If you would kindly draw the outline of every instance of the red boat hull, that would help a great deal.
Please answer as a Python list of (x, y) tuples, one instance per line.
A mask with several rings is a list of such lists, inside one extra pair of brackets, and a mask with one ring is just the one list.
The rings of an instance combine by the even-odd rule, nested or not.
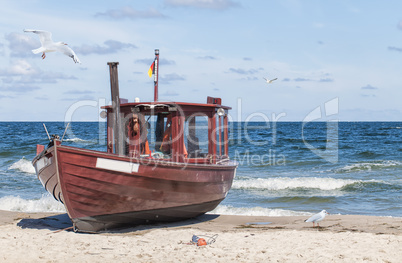
[(125, 224), (141, 224), (150, 222), (173, 221), (181, 220), (198, 216), (214, 209), (226, 196), (232, 184), (237, 165), (232, 162), (212, 165), (206, 164), (177, 163), (150, 158), (131, 158), (114, 154), (58, 145), (57, 143), (34, 159), (33, 163), (36, 169), (38, 177), (46, 189), (58, 200), (63, 202), (76, 230), (87, 232), (95, 232), (112, 228)]

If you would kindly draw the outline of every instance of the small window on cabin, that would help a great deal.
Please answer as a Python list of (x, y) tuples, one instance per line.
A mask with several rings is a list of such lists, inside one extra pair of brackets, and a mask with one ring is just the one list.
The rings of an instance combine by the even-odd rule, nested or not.
[(215, 125), (216, 139), (215, 143), (216, 145), (216, 154), (220, 156), (221, 155), (223, 155), (225, 151), (224, 148), (225, 139), (224, 136), (224, 118), (221, 116), (216, 116), (216, 127)]
[(188, 154), (188, 158), (203, 158), (207, 156), (208, 152), (209, 145), (208, 136), (208, 117), (204, 115), (196, 116), (192, 115), (187, 117), (184, 129), (184, 141)]
[(171, 114), (165, 113), (158, 113), (155, 115), (149, 115), (147, 120), (149, 124), (148, 128), (149, 128), (148, 136), (149, 146), (152, 152), (160, 154), (153, 156), (165, 158), (168, 158), (171, 153), (172, 141), (171, 118)]

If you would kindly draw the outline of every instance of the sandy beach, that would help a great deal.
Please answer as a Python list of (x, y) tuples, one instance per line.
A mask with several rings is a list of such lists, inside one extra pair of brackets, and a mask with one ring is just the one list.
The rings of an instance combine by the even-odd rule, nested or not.
[[(26, 213), (0, 211), (0, 261), (6, 262), (162, 262), (287, 262), (399, 262), (402, 258), (402, 218), (379, 217), (351, 215), (331, 215), (321, 222), (321, 228), (313, 228), (311, 223), (304, 223), (305, 217), (274, 217), (207, 215), (193, 219), (174, 223), (136, 226), (97, 234), (74, 233), (71, 229), (71, 222), (66, 214)], [(193, 235), (206, 239), (208, 246), (198, 246), (190, 243)]]

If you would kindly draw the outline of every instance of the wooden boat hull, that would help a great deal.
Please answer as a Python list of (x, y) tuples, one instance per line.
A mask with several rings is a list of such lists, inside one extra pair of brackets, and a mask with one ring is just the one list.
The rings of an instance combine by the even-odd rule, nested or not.
[(205, 164), (173, 163), (159, 159), (121, 157), (113, 154), (60, 145), (56, 144), (34, 158), (33, 163), (39, 179), (47, 190), (57, 200), (64, 204), (76, 230), (86, 232), (95, 232), (112, 228), (125, 224), (135, 225), (152, 222), (175, 221), (195, 217), (212, 210), (225, 198), (232, 184), (237, 165), (231, 162), (213, 165)]

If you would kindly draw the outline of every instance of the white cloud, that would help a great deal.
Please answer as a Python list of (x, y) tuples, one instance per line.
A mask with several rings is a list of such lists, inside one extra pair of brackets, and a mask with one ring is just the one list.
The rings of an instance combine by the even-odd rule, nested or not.
[(402, 48), (398, 47), (390, 46), (389, 45), (388, 50), (393, 51), (402, 52)]
[(234, 73), (235, 73), (243, 75), (255, 74), (265, 69), (262, 68), (253, 69), (249, 69), (247, 70), (248, 69), (238, 68), (229, 68), (229, 72)]
[(208, 60), (217, 60), (217, 58), (213, 56), (207, 55), (205, 56), (201, 56), (197, 57), (197, 59)]
[(63, 73), (57, 72), (43, 72), (40, 68), (33, 66), (27, 61), (23, 59), (14, 61), (14, 63), (4, 69), (0, 69), (1, 84), (0, 90), (4, 91), (19, 92), (28, 92), (34, 90), (41, 89), (38, 85), (46, 83), (56, 83), (60, 80), (76, 79), (76, 77), (67, 75)]
[(40, 72), (40, 70), (32, 66), (25, 60), (17, 60), (16, 62), (6, 69), (0, 69), (0, 76), (8, 76), (13, 75), (11, 76), (20, 75), (28, 75), (39, 74)]
[(8, 46), (11, 52), (10, 56), (19, 57), (23, 57), (32, 56), (33, 54), (31, 50), (39, 47), (41, 43), (37, 40), (27, 35), (21, 34), (14, 32), (11, 33), (7, 34), (6, 33), (5, 38), (8, 42)]
[(0, 43), (0, 55), (2, 56), (6, 55), (5, 54), (4, 44)]
[(86, 44), (78, 47), (74, 47), (75, 52), (78, 54), (88, 55), (91, 54), (109, 54), (116, 53), (121, 50), (129, 49), (133, 49), (137, 48), (134, 44), (128, 43), (124, 43), (119, 41), (113, 40), (108, 40), (104, 42), (104, 46), (96, 45), (88, 45)]
[(160, 77), (160, 80), (164, 82), (163, 83), (167, 84), (171, 84), (172, 80), (173, 82), (176, 81), (182, 81), (186, 80), (186, 78), (175, 73), (171, 73)]
[(398, 29), (402, 30), (402, 20), (398, 23), (397, 27)]

